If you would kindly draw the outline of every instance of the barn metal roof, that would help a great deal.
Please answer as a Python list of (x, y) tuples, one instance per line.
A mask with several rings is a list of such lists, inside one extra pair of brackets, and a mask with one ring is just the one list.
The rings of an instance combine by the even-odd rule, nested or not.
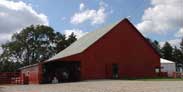
[(168, 60), (161, 58), (160, 61), (162, 63), (175, 63), (175, 62)]
[(55, 60), (65, 57), (77, 54), (82, 52), (94, 43), (103, 36), (107, 33), (121, 21), (119, 21), (117, 22), (107, 26), (100, 29), (98, 29), (89, 33), (84, 36), (80, 38), (68, 47), (51, 58), (45, 61), (46, 62)]
[(37, 66), (40, 64), (38, 63), (29, 65), (19, 68), (19, 70), (20, 70), (32, 67)]

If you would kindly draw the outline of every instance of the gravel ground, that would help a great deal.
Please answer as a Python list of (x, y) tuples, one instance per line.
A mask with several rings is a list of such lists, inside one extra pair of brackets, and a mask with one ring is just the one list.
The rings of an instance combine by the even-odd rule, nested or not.
[(118, 80), (97, 80), (95, 81), (89, 81), (70, 83), (52, 84), (33, 85), (0, 85), (0, 92), (183, 92), (183, 81), (136, 81)]

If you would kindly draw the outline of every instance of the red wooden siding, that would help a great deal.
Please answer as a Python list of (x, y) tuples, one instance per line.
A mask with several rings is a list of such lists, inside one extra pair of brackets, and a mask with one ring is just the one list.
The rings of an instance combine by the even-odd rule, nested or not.
[(18, 72), (0, 72), (0, 84), (19, 84), (19, 80), (16, 79), (19, 79), (20, 73)]
[[(159, 55), (152, 47), (147, 41), (130, 22), (126, 19), (122, 21), (113, 28), (113, 29), (103, 36), (100, 39), (90, 46), (84, 51), (80, 53), (66, 57), (57, 59), (58, 60), (48, 61), (51, 62), (57, 62), (68, 61), (66, 62), (75, 61), (79, 61), (81, 65), (80, 68), (81, 76), (81, 80), (94, 79), (99, 79), (112, 78), (112, 65), (114, 64), (118, 64), (119, 66), (119, 78), (135, 78), (152, 77), (156, 77), (157, 75), (155, 72), (155, 68), (160, 66), (160, 57)], [(23, 74), (27, 74), (28, 70), (29, 72), (29, 83), (40, 83), (42, 79), (42, 68), (40, 64), (39, 65), (28, 67), (21, 70)], [(47, 63), (49, 62), (45, 62), (43, 63)]]
[(110, 78), (112, 73), (112, 64), (119, 64), (119, 67), (120, 77), (152, 77), (156, 76), (155, 71), (155, 67), (159, 67), (160, 65), (160, 58), (154, 50), (136, 30), (127, 20), (125, 20), (119, 24), (94, 44), (87, 49), (83, 54), (84, 54), (83, 59), (83, 68), (84, 78), (87, 79), (106, 78)]
[(41, 80), (42, 76), (42, 68), (40, 64), (34, 66), (32, 66), (21, 70), (21, 77), (23, 80), (22, 79), (22, 84), (26, 83), (31, 84), (39, 84)]

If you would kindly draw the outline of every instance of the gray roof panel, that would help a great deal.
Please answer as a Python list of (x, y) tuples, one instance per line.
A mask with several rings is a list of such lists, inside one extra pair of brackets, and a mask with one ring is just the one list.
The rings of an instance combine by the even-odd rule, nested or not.
[(120, 22), (117, 22), (113, 24), (97, 30), (91, 32), (80, 38), (68, 47), (51, 58), (47, 60), (46, 61), (46, 62), (51, 61), (65, 57), (77, 54), (82, 52), (89, 47), (103, 36), (107, 33)]

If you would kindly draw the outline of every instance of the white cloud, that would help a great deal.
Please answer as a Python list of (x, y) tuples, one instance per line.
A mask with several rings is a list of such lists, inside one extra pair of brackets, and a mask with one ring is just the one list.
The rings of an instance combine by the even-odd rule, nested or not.
[(4, 43), (6, 41), (10, 38), (12, 34), (19, 31), (23, 28), (32, 24), (41, 24), (48, 25), (48, 21), (47, 16), (41, 13), (36, 12), (31, 6), (21, 1), (17, 2), (8, 0), (1, 0), (0, 3), (0, 34), (0, 44)]
[(85, 7), (84, 3), (81, 3), (79, 7), (80, 11), (82, 11)]
[[(180, 47), (180, 45), (181, 39), (175, 39), (167, 41), (168, 42), (172, 45), (170, 46), (172, 46), (175, 47), (173, 46)], [(160, 42), (160, 46), (163, 47), (163, 45), (166, 43), (164, 42)]]
[(10, 39), (12, 35), (13, 34), (6, 33), (2, 33), (4, 34), (0, 34), (0, 45), (4, 43), (6, 41), (10, 40)]
[(1, 55), (3, 51), (1, 47), (0, 48), (0, 53)]
[(64, 31), (67, 38), (71, 33), (74, 33), (76, 36), (76, 38), (79, 38), (87, 34), (89, 32), (85, 32), (79, 29), (69, 29)]
[[(70, 22), (73, 24), (80, 24), (86, 21), (91, 21), (91, 24), (99, 24), (104, 23), (107, 16), (106, 9), (107, 4), (103, 3), (105, 2), (100, 2), (98, 10), (92, 9), (84, 9), (81, 11), (75, 13), (71, 18)], [(81, 3), (80, 5), (80, 11), (82, 7), (83, 9), (84, 7), (84, 3), (83, 6)]]
[(0, 54), (2, 54), (2, 50), (1, 45), (7, 41), (11, 39), (12, 34), (6, 33), (8, 34), (4, 33), (2, 34), (0, 34)]
[(181, 28), (175, 35), (175, 37), (183, 37), (183, 28)]
[(182, 10), (183, 6), (183, 1), (181, 0), (151, 0), (151, 7), (147, 8), (144, 12), (144, 15), (142, 17), (142, 22), (138, 24), (137, 23), (137, 27), (141, 32), (146, 33), (166, 34), (168, 32), (172, 31), (176, 31), (176, 29), (178, 29), (183, 28), (183, 14)]

